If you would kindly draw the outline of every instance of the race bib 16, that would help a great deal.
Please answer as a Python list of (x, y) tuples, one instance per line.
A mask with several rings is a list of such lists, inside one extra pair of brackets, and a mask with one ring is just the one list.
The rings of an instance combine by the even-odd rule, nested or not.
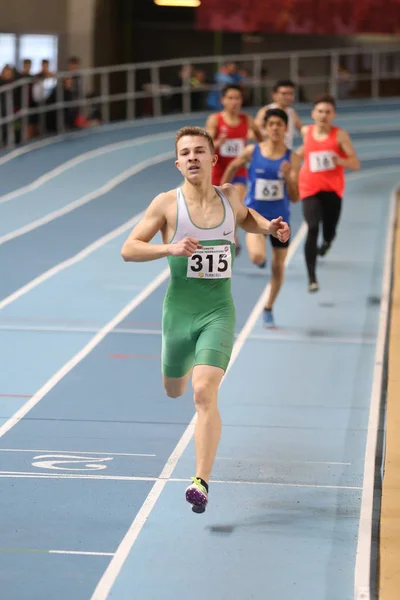
[(311, 152), (309, 158), (310, 168), (311, 172), (318, 172), (334, 170), (336, 166), (332, 158), (337, 155), (332, 151), (320, 151), (318, 152)]

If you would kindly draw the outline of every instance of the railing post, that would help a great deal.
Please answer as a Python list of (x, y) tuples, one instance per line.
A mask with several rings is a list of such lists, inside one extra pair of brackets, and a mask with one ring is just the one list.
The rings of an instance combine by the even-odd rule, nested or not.
[(101, 94), (102, 114), (102, 118), (103, 122), (108, 123), (110, 120), (110, 110), (109, 87), (109, 72), (104, 73), (104, 71), (101, 75)]
[[(182, 107), (182, 111), (184, 114), (192, 112), (191, 111), (191, 95), (190, 78), (185, 77), (183, 80), (182, 99), (183, 97)], [(182, 70), (184, 71), (187, 66), (190, 64), (185, 62), (182, 66)]]
[(160, 84), (159, 68), (157, 64), (151, 68), (152, 99), (153, 105), (153, 116), (159, 117), (162, 113), (161, 107)]
[(378, 99), (380, 96), (379, 88), (380, 78), (380, 53), (374, 52), (372, 55), (372, 72), (371, 91), (371, 95), (373, 99)]
[(13, 105), (13, 96), (14, 90), (7, 90), (6, 95), (6, 116), (12, 118), (7, 124), (7, 142), (9, 147), (15, 147), (15, 125)]
[[(64, 114), (65, 106), (57, 106), (57, 112), (56, 110), (57, 118), (57, 129), (58, 133), (63, 133), (65, 129), (65, 123)], [(64, 78), (57, 78), (56, 97), (56, 101), (57, 105), (64, 104), (64, 96), (63, 92), (64, 88)]]
[[(39, 128), (40, 134), (41, 136), (45, 135), (47, 130), (46, 126), (47, 114), (45, 111), (41, 110), (39, 114)], [(42, 91), (40, 100), (38, 104), (40, 109), (44, 108), (46, 104), (45, 91), (44, 81), (42, 81)]]
[(135, 108), (135, 98), (133, 97), (135, 92), (135, 69), (134, 68), (127, 70), (127, 93), (128, 93), (126, 110), (127, 110), (127, 120), (134, 120), (136, 112)]
[(290, 78), (293, 82), (295, 85), (295, 101), (299, 100), (298, 99), (298, 95), (299, 75), (299, 62), (298, 55), (294, 53), (290, 53)]
[(26, 114), (29, 109), (29, 83), (25, 82), (22, 87), (21, 94), (21, 101), (22, 99), (21, 106), (22, 115), (21, 122), (21, 139), (24, 144), (28, 139), (29, 116)]
[(337, 97), (338, 89), (338, 84), (339, 62), (339, 56), (337, 52), (332, 52), (330, 56), (330, 94), (335, 98)]
[(259, 107), (263, 103), (262, 86), (263, 85), (262, 78), (262, 61), (261, 57), (256, 55), (254, 59), (253, 68), (253, 81), (254, 105)]

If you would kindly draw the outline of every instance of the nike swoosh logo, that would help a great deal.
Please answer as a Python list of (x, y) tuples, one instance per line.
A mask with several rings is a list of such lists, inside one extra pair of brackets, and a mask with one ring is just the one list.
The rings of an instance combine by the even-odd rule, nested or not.
[(225, 236), (230, 234), (230, 232), (231, 234), (233, 230), (226, 232), (224, 230), (223, 235)]

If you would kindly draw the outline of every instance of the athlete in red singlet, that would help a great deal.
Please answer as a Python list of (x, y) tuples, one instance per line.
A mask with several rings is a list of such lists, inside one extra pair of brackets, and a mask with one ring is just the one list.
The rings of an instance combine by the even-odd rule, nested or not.
[[(315, 124), (302, 127), (301, 131), (303, 138), (303, 145), (296, 153), (305, 159), (299, 174), (299, 191), (300, 197), (303, 201), (303, 214), (308, 226), (308, 233), (305, 246), (305, 256), (309, 281), (309, 292), (318, 292), (319, 287), (316, 275), (317, 254), (323, 256), (327, 253), (336, 234), (336, 229), (339, 221), (345, 185), (344, 169), (358, 170), (361, 166), (349, 135), (344, 129), (331, 125), (336, 115), (336, 107), (334, 98), (329, 95), (322, 95), (315, 101), (312, 116)], [(319, 250), (317, 246), (320, 222), (322, 222), (323, 236), (323, 242)]]
[[(205, 127), (213, 139), (218, 160), (212, 171), (212, 185), (220, 186), (222, 177), (228, 164), (242, 153), (247, 143), (250, 130), (258, 141), (262, 142), (262, 135), (251, 116), (241, 112), (243, 101), (243, 94), (240, 86), (232, 84), (227, 84), (222, 91), (222, 99), (223, 111), (219, 113), (213, 113), (207, 120)], [(247, 189), (247, 169), (244, 167), (238, 170), (232, 183), (237, 189), (243, 203)], [(241, 249), (236, 236), (236, 254)]]

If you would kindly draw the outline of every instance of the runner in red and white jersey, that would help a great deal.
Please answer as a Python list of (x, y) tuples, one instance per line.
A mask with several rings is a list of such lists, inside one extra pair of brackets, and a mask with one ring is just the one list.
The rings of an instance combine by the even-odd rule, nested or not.
[[(324, 256), (329, 249), (336, 235), (336, 231), (340, 216), (343, 196), (345, 187), (345, 169), (359, 170), (360, 166), (359, 160), (349, 135), (344, 129), (331, 125), (336, 115), (336, 106), (335, 99), (331, 96), (326, 94), (316, 99), (312, 113), (315, 124), (304, 126), (301, 131), (303, 138), (303, 146), (297, 150), (297, 154), (305, 159), (299, 174), (299, 191), (300, 197), (303, 201), (303, 214), (308, 226), (308, 233), (305, 246), (305, 256), (309, 281), (309, 292), (317, 292), (319, 287), (316, 275), (317, 254)], [(317, 248), (319, 227), (322, 221), (323, 242), (320, 248)]]

